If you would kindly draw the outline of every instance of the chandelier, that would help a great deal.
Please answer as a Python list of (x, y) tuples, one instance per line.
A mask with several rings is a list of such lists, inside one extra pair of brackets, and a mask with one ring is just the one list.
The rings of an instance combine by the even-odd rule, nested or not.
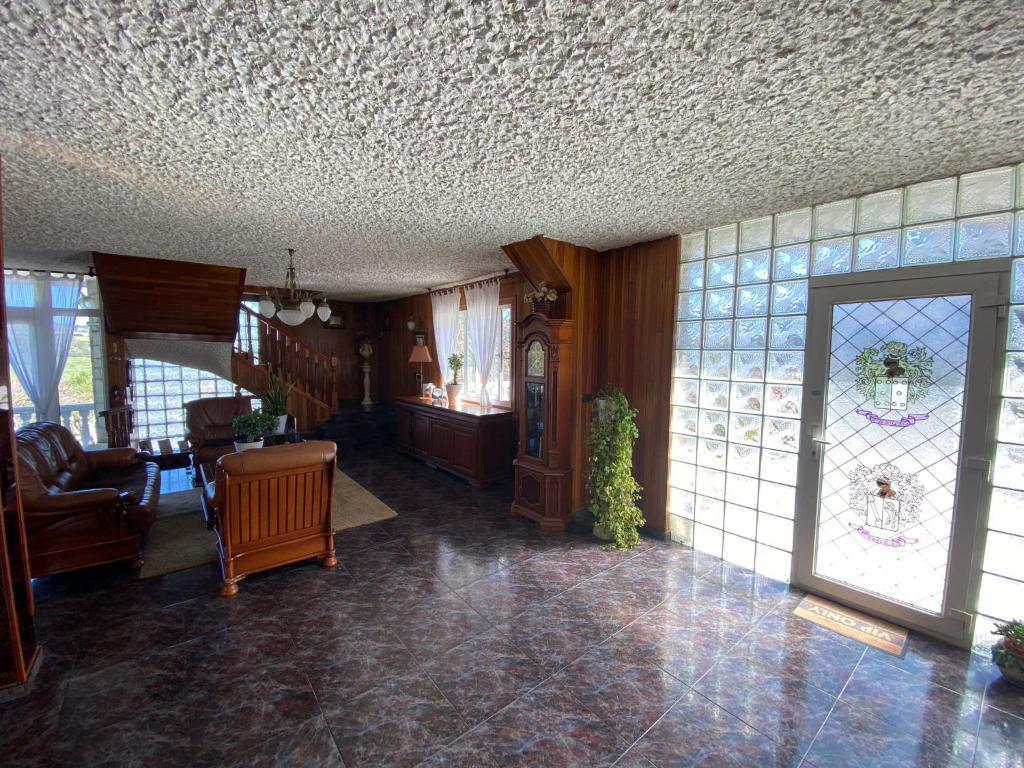
[[(290, 326), (297, 326), (315, 314), (325, 323), (331, 315), (331, 309), (323, 293), (298, 288), (294, 260), (294, 249), (288, 248), (289, 260), (284, 289), (269, 288), (259, 300), (259, 312), (268, 319), (276, 316), (284, 323)], [(319, 304), (314, 303), (319, 299)]]

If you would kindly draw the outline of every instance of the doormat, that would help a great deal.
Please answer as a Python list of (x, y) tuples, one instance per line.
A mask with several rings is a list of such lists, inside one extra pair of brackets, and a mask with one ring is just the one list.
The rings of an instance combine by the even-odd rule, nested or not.
[(898, 626), (813, 595), (806, 595), (803, 599), (793, 610), (793, 614), (869, 646), (897, 656), (903, 656), (906, 645), (908, 631)]

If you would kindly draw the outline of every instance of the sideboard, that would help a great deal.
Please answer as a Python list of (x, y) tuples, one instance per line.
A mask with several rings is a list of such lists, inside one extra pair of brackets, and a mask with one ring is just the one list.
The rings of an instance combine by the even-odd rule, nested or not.
[(395, 399), (397, 439), (399, 449), (424, 461), (429, 465), (440, 468), (466, 479), (473, 487), (483, 488), (511, 474), (516, 442), (513, 414), (510, 409), (493, 406), (485, 407), (469, 403), (450, 406), (415, 397), (399, 397)]

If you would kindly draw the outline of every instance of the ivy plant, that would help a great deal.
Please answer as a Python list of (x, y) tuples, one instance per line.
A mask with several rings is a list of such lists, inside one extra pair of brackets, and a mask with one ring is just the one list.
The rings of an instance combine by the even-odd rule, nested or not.
[(598, 525), (607, 533), (611, 540), (611, 546), (621, 549), (630, 549), (639, 542), (638, 528), (646, 522), (637, 504), (643, 490), (632, 475), (633, 446), (639, 434), (635, 421), (637, 411), (630, 407), (627, 399), (619, 389), (614, 388), (607, 392), (599, 391), (587, 441), (589, 455), (587, 479), (590, 509)]

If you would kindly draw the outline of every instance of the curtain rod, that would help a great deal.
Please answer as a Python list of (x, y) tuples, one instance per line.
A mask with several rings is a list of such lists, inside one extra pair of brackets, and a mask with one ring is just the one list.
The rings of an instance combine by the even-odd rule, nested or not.
[(490, 281), (507, 277), (511, 274), (511, 270), (507, 268), (500, 272), (494, 273), (469, 282), (458, 282), (427, 289), (427, 293), (440, 293), (458, 288), (463, 288), (482, 284)]
[(88, 271), (85, 273), (75, 271), (48, 269), (40, 269), (9, 267), (5, 267), (3, 272), (12, 274), (22, 272), (63, 275), (89, 277), (96, 277), (93, 266), (89, 266)]

